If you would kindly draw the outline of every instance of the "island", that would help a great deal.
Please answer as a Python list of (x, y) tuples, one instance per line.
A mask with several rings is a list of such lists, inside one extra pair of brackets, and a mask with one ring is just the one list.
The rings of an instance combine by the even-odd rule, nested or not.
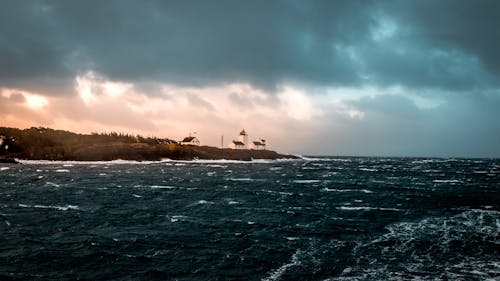
[(206, 146), (188, 145), (166, 138), (136, 136), (122, 133), (103, 133), (79, 134), (67, 131), (40, 127), (32, 127), (28, 129), (23, 129), (4, 127), (0, 127), (0, 162), (12, 162), (16, 159), (29, 160), (86, 161), (110, 161), (114, 160), (157, 161), (165, 159), (178, 160), (192, 160), (199, 159), (216, 160), (220, 159), (249, 161), (255, 159), (294, 159), (298, 156), (282, 154), (269, 150), (239, 149), (221, 148)]

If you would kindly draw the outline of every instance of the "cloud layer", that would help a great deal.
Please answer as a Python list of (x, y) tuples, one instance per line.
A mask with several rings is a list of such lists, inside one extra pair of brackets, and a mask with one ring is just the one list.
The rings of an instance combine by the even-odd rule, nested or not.
[(322, 154), (500, 156), (500, 130), (496, 122), (500, 117), (500, 52), (500, 18), (496, 16), (500, 4), (496, 1), (282, 1), (15, 1), (5, 0), (0, 11), (0, 116), (5, 124), (21, 126), (44, 125), (89, 131), (113, 129), (176, 137), (192, 130), (204, 132), (208, 144), (216, 145), (221, 134), (229, 135), (243, 127), (274, 140), (277, 148), (292, 152)]

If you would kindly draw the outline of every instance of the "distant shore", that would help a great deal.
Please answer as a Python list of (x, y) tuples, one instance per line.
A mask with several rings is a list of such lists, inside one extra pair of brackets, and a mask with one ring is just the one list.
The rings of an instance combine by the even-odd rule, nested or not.
[(143, 161), (160, 161), (164, 159), (179, 160), (234, 160), (249, 161), (255, 159), (295, 159), (300, 157), (292, 155), (282, 154), (269, 150), (237, 149), (221, 148), (206, 146), (182, 145), (170, 139), (146, 138), (115, 133), (105, 134), (77, 134), (72, 132), (42, 128), (21, 129), (0, 127), (0, 136), (2, 140), (0, 147), (0, 161), (13, 163), (14, 159), (29, 160), (74, 161), (107, 161), (120, 160)]

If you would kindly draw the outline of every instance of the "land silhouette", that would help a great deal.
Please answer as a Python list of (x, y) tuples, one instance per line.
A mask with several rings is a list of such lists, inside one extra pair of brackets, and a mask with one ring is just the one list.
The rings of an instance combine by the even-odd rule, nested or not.
[(120, 159), (124, 160), (147, 161), (156, 161), (164, 159), (181, 160), (206, 159), (214, 159), (241, 160), (248, 161), (254, 159), (268, 159), (295, 158), (297, 156), (281, 154), (274, 151), (266, 150), (238, 149), (221, 148), (206, 146), (182, 145), (176, 141), (166, 138), (147, 137), (113, 132), (107, 133), (78, 134), (72, 132), (41, 127), (32, 127), (28, 129), (21, 129), (5, 127), (0, 127), (0, 162), (10, 162), (14, 159), (34, 160), (83, 161), (108, 161)]

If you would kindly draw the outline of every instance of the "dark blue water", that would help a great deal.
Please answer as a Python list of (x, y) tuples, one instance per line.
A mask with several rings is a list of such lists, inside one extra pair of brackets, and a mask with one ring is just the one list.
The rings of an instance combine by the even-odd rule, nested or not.
[(26, 163), (22, 165), (0, 164), (0, 280), (500, 280), (500, 160), (381, 158), (324, 158), (311, 160), (245, 163), (229, 162), (169, 162), (136, 164), (118, 163)]

